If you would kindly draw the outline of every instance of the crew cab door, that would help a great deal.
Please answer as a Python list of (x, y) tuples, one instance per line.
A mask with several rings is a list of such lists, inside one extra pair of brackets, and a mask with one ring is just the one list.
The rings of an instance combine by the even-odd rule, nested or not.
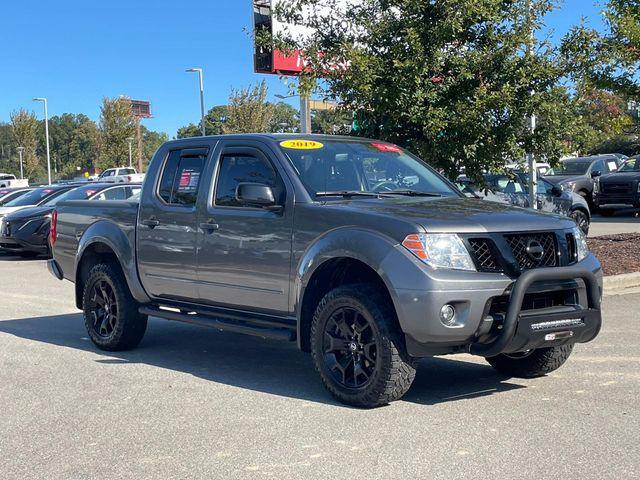
[[(219, 144), (206, 176), (213, 179), (209, 193), (199, 207), (198, 289), (201, 303), (223, 306), (236, 306), (247, 309), (283, 313), (288, 312), (293, 214), (293, 189), (282, 169), (267, 146), (257, 142), (244, 141), (240, 144), (230, 141), (224, 141)], [(272, 188), (277, 207), (264, 208), (245, 204), (236, 197), (240, 183), (264, 184)]]
[(140, 201), (137, 230), (137, 252), (139, 275), (146, 290), (152, 297), (191, 301), (197, 300), (196, 246), (198, 239), (198, 227), (196, 203), (201, 184), (201, 175), (204, 168), (209, 148), (180, 148), (169, 151), (153, 185), (153, 192)]

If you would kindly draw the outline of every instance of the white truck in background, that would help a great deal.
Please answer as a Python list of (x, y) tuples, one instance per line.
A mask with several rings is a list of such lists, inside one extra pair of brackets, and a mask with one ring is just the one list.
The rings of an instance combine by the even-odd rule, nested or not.
[(17, 179), (15, 175), (11, 174), (0, 173), (0, 188), (20, 188), (29, 186), (29, 179)]
[(104, 171), (95, 179), (96, 182), (115, 183), (142, 183), (144, 179), (145, 175), (137, 172), (135, 168), (129, 167), (120, 167), (116, 168), (111, 168)]

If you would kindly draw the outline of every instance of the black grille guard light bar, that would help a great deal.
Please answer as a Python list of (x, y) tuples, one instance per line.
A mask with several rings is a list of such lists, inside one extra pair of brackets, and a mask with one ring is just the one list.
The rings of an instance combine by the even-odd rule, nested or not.
[[(470, 347), (470, 353), (486, 357), (490, 357), (500, 354), (507, 348), (514, 338), (519, 322), (524, 296), (531, 285), (536, 282), (542, 281), (582, 279), (585, 283), (588, 301), (588, 310), (583, 310), (584, 314), (600, 311), (601, 294), (596, 276), (591, 272), (581, 267), (567, 267), (545, 268), (524, 271), (514, 283), (510, 296), (509, 303), (502, 330), (494, 341), (490, 343), (473, 343)], [(599, 331), (601, 323), (599, 314), (597, 331)]]

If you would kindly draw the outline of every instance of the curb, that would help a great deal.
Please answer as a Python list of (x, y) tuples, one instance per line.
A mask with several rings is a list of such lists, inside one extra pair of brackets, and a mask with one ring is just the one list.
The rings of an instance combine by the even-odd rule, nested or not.
[(640, 272), (635, 272), (631, 273), (609, 276), (605, 276), (603, 280), (603, 287), (605, 296), (608, 295), (623, 293), (625, 289), (640, 287)]

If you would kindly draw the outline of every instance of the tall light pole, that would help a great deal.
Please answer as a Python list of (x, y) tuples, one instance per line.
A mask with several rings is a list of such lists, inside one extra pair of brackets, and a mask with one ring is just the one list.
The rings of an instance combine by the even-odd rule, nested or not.
[[(527, 156), (529, 172), (529, 176), (528, 180), (529, 186), (529, 198), (530, 208), (537, 209), (537, 174), (536, 163), (534, 154), (531, 151)], [(531, 53), (535, 39), (532, 21), (532, 7), (531, 0), (527, 0), (527, 19), (529, 31), (529, 39), (526, 52), (527, 58), (531, 55)], [(535, 132), (536, 126), (536, 115), (532, 111), (529, 121), (529, 126), (532, 136)], [(535, 93), (532, 89), (531, 93), (532, 97)]]
[(41, 97), (37, 97), (32, 100), (34, 101), (43, 102), (44, 106), (45, 126), (46, 147), (47, 157), (48, 182), (50, 186), (52, 183), (51, 171), (50, 150), (49, 140), (48, 117), (48, 103), (47, 98)]
[(204, 95), (203, 72), (203, 68), (191, 68), (186, 70), (186, 72), (193, 73), (198, 73), (199, 80), (201, 112), (201, 128), (202, 136), (206, 136), (205, 121), (205, 108)]
[(132, 168), (132, 143), (135, 139), (133, 137), (129, 137), (127, 138), (129, 150), (129, 167)]
[(23, 169), (23, 153), (25, 148), (21, 146), (20, 145), (17, 149), (19, 154), (20, 168), (20, 178), (22, 179), (24, 178)]

